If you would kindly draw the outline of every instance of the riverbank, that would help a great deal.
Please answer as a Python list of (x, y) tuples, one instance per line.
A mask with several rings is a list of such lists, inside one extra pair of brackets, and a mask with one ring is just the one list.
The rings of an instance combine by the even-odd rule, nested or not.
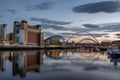
[(31, 45), (27, 46), (17, 45), (18, 46), (14, 45), (15, 46), (11, 45), (7, 46), (9, 45), (5, 46), (0, 46), (0, 50), (33, 50), (46, 49), (76, 49), (76, 47), (71, 47), (57, 46), (43, 46), (45, 47), (39, 46), (29, 46)]
[[(26, 46), (20, 45), (2, 45), (4, 46), (0, 46), (0, 50), (37, 50), (46, 49), (44, 50), (50, 49), (48, 50), (53, 49), (77, 49), (78, 48), (79, 49), (81, 47), (69, 46), (41, 46), (27, 45)], [(99, 48), (101, 52), (102, 51), (107, 51), (107, 48)], [(84, 47), (87, 48), (92, 48), (90, 47)]]

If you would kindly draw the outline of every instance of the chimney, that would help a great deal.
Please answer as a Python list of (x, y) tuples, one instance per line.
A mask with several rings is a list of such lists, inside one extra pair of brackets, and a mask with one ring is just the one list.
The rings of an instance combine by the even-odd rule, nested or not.
[(40, 29), (41, 27), (41, 25), (36, 25), (36, 28)]
[(7, 25), (8, 24), (3, 24), (3, 27), (6, 27)]
[(24, 20), (20, 21), (23, 23), (27, 23), (28, 22)]
[(19, 23), (19, 21), (14, 21), (14, 23)]

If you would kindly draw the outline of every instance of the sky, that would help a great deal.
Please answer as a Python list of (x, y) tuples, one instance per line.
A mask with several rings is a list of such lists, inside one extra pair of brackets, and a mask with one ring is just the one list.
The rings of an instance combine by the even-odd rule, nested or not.
[(34, 25), (38, 24), (42, 25), (42, 32), (44, 32), (46, 38), (47, 37), (54, 35), (61, 35), (66, 38), (68, 38), (72, 35), (75, 34), (77, 34), (72, 37), (76, 40), (79, 40), (79, 38), (85, 38), (89, 37), (93, 38), (92, 36), (84, 32), (87, 32), (91, 34), (97, 38), (98, 40), (103, 41), (119, 40), (120, 38), (120, 0), (0, 0), (0, 24), (7, 24), (7, 31), (8, 33), (13, 31), (13, 25), (14, 21), (19, 21), (24, 20), (28, 21), (29, 26), (30, 25)]

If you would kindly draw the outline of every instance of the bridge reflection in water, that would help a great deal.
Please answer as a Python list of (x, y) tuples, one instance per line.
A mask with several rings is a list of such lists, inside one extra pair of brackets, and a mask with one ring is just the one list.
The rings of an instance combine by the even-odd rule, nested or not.
[[(2, 74), (6, 75), (8, 74), (12, 74), (11, 79), (14, 76), (20, 75), (20, 77), (26, 77), (24, 76), (28, 77), (25, 75), (30, 73), (28, 72), (32, 72), (32, 74), (35, 74), (37, 71), (37, 73), (37, 74), (41, 74), (42, 73), (38, 73), (38, 72), (41, 72), (41, 66), (43, 67), (45, 62), (47, 65), (47, 61), (50, 65), (51, 62), (48, 60), (52, 59), (50, 60), (54, 60), (56, 61), (57, 59), (59, 63), (59, 60), (63, 60), (63, 64), (64, 63), (67, 61), (69, 61), (72, 65), (73, 67), (73, 65), (85, 68), (90, 66), (92, 65), (103, 68), (107, 70), (108, 70), (109, 67), (109, 70), (112, 70), (112, 67), (113, 65), (109, 63), (109, 59), (107, 59), (107, 55), (105, 51), (103, 54), (104, 55), (99, 54), (100, 52), (96, 50), (90, 49), (85, 49), (87, 50), (81, 49), (63, 49), (61, 50), (57, 49), (55, 50), (47, 50), (31, 51), (33, 50), (29, 51), (1, 51), (0, 54), (0, 69), (2, 72)], [(11, 72), (13, 73), (11, 73), (7, 71), (6, 72), (7, 68), (13, 71)], [(12, 67), (8, 67), (8, 66), (10, 63)], [(56, 67), (52, 67), (53, 69)], [(2, 79), (6, 79), (5, 77)], [(94, 65), (93, 63), (94, 60)], [(33, 75), (29, 76), (30, 77)], [(9, 59), (9, 63), (8, 61)], [(119, 68), (118, 69), (119, 71)], [(0, 74), (1, 75), (1, 72)], [(4, 74), (5, 73), (7, 74)], [(39, 79), (39, 76), (38, 77)]]

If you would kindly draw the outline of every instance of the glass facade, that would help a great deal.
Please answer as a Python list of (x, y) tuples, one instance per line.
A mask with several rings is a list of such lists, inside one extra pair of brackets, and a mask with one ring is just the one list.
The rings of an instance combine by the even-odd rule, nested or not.
[(21, 30), (16, 30), (16, 34), (18, 35), (16, 38), (16, 42), (21, 43), (23, 43), (24, 37), (24, 32), (21, 28)]
[(23, 44), (24, 36), (24, 32), (25, 31), (21, 30), (19, 32), (19, 42), (22, 42)]

